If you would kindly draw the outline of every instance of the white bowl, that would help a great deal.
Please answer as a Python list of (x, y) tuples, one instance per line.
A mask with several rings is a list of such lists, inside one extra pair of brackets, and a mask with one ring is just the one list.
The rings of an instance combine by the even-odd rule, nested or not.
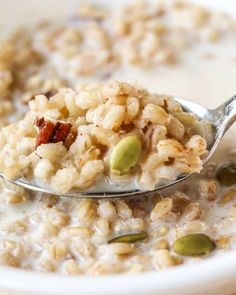
[[(42, 274), (30, 272), (4, 267), (0, 267), (0, 294), (3, 295), (24, 295), (28, 294), (37, 295), (104, 295), (198, 295), (202, 294), (215, 295), (231, 295), (236, 293), (236, 285), (235, 281), (236, 271), (236, 253), (232, 252), (215, 258), (211, 258), (188, 266), (179, 266), (158, 272), (151, 272), (135, 275), (118, 275), (99, 277), (72, 277), (53, 274)], [(4, 293), (4, 290), (16, 290), (19, 292), (13, 293)]]
[[(6, 267), (0, 267), (0, 295), (12, 294), (57, 295), (155, 295), (193, 295), (197, 294), (220, 295), (228, 295), (236, 293), (236, 252), (232, 251), (206, 260), (193, 263), (158, 272), (151, 272), (133, 275), (129, 274), (116, 275), (100, 277), (88, 277), (82, 276), (72, 277), (53, 274), (44, 274)], [(34, 22), (42, 16), (47, 17), (58, 17), (64, 14), (70, 13), (77, 4), (78, 6), (78, 1), (74, 0), (61, 1), (57, 0), (46, 0), (42, 1), (34, 0), (24, 0), (18, 1), (0, 0), (0, 26), (1, 38), (5, 35), (13, 28), (23, 23), (25, 24)], [(236, 14), (236, 1), (232, 0), (223, 1), (211, 0), (203, 0), (198, 2)], [(223, 100), (223, 96), (216, 98), (207, 103), (217, 105)], [(118, 5), (126, 0), (110, 2), (114, 5)], [(229, 91), (236, 91), (236, 82), (235, 87)], [(96, 2), (108, 3), (106, 0)], [(221, 95), (228, 95), (227, 91)], [(229, 141), (232, 137), (228, 134)]]

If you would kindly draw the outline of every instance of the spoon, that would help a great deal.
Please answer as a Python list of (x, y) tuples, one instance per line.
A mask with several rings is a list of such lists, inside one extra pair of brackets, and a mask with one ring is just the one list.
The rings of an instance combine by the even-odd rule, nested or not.
[[(182, 106), (185, 111), (190, 112), (196, 115), (200, 120), (204, 119), (209, 121), (212, 123), (214, 131), (212, 142), (208, 144), (208, 152), (207, 156), (203, 160), (203, 165), (209, 160), (217, 148), (223, 136), (236, 120), (236, 95), (215, 109), (208, 109), (198, 104), (179, 98), (175, 98)], [(155, 190), (151, 191), (142, 191), (137, 189), (113, 191), (85, 191), (79, 192), (73, 191), (63, 194), (53, 191), (48, 188), (38, 185), (38, 183), (31, 182), (24, 179), (18, 179), (9, 181), (17, 185), (33, 191), (61, 196), (66, 197), (75, 197), (104, 198), (125, 197), (141, 195), (147, 195), (147, 193), (152, 193), (174, 185), (188, 178), (192, 173), (182, 175), (175, 180), (167, 183), (163, 185), (156, 186)]]

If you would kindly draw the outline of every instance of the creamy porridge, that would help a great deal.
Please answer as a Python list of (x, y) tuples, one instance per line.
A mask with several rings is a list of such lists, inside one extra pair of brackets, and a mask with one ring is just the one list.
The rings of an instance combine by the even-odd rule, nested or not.
[[(106, 127), (106, 136), (102, 137), (109, 147), (114, 139), (114, 146), (126, 138), (136, 141), (137, 158), (142, 158), (138, 147), (148, 140), (150, 149), (166, 140), (172, 140), (191, 150), (190, 143), (199, 153), (194, 153), (195, 166), (193, 171), (200, 172), (201, 162), (199, 158), (205, 151), (205, 143), (201, 151), (199, 141), (204, 141), (200, 136), (192, 134), (192, 126), (183, 121), (176, 113), (185, 114), (178, 105), (175, 111), (168, 110), (168, 99), (161, 96), (153, 96), (141, 107), (132, 118), (140, 93), (135, 85), (141, 85), (149, 91), (193, 98), (201, 97), (207, 99), (205, 92), (213, 98), (219, 94), (232, 95), (235, 74), (218, 73), (223, 86), (217, 88), (216, 70), (229, 68), (228, 73), (232, 73), (235, 61), (234, 44), (236, 37), (236, 21), (231, 17), (222, 13), (209, 11), (201, 7), (177, 1), (167, 1), (149, 4), (141, 3), (119, 8), (120, 13), (89, 5), (82, 6), (67, 20), (43, 22), (33, 28), (26, 28), (15, 33), (0, 47), (1, 149), (1, 165), (10, 178), (18, 177), (20, 173), (33, 174), (44, 180), (52, 176), (55, 189), (65, 191), (74, 186), (62, 174), (55, 180), (58, 171), (65, 169), (61, 155), (67, 154), (66, 141), (73, 124), (76, 134), (81, 126), (92, 126), (93, 136), (100, 139), (99, 132)], [(227, 147), (227, 155), (220, 153), (197, 175), (170, 190), (147, 196), (143, 199), (113, 200), (68, 199), (45, 195), (35, 194), (1, 180), (0, 209), (1, 216), (0, 229), (1, 233), (0, 260), (2, 264), (33, 270), (56, 272), (73, 275), (78, 274), (96, 275), (126, 272), (139, 272), (165, 268), (206, 258), (210, 255), (217, 255), (235, 247), (235, 223), (236, 171), (233, 161), (235, 153), (233, 148)], [(86, 108), (86, 125), (79, 113), (86, 103), (93, 103), (94, 93), (91, 100), (83, 83), (94, 85), (96, 81), (104, 86), (94, 86), (111, 91), (110, 85), (118, 86), (118, 92), (107, 95), (113, 102), (124, 99), (124, 86), (134, 91), (117, 105), (125, 110), (120, 121), (118, 109), (114, 111), (109, 120), (99, 116), (95, 104)], [(96, 142), (97, 146), (86, 154), (92, 162), (91, 170), (86, 174), (85, 186), (91, 184), (91, 177), (100, 175), (106, 165), (102, 163), (99, 154), (104, 152), (100, 142)], [(66, 138), (60, 136), (58, 142), (40, 135), (45, 125), (66, 131)], [(35, 148), (42, 149), (52, 144), (60, 147), (62, 154), (50, 153), (57, 163), (52, 164), (48, 158), (34, 152)], [(159, 118), (165, 118), (165, 124), (152, 121), (150, 102), (157, 111), (157, 100), (162, 101), (166, 107), (158, 106)], [(138, 125), (129, 129), (134, 119), (140, 124), (148, 119), (149, 123), (145, 129), (146, 139), (137, 134)], [(153, 173), (148, 168), (142, 184), (152, 186)], [(74, 144), (74, 155), (82, 147), (82, 143), (74, 139), (73, 135), (68, 149)], [(170, 118), (177, 120), (163, 138), (158, 137), (169, 123)], [(124, 119), (127, 123), (123, 135), (115, 139)], [(147, 164), (154, 165), (158, 158), (154, 157), (139, 167), (147, 168)], [(124, 171), (113, 163), (113, 169), (119, 177)], [(137, 159), (124, 170), (136, 169)], [(125, 84), (106, 81), (126, 81), (136, 87)], [(81, 187), (80, 175), (74, 177)], [(127, 110), (131, 110), (131, 120), (129, 123)], [(81, 150), (81, 155), (86, 156), (85, 150)], [(69, 112), (74, 121), (69, 121)], [(113, 134), (109, 139), (108, 129)], [(197, 123), (197, 118), (190, 119)]]
[(0, 146), (0, 170), (6, 178), (14, 179), (21, 177), (42, 181), (51, 186), (53, 190), (59, 193), (65, 193), (72, 189), (82, 190), (95, 186), (105, 179), (111, 186), (120, 185), (135, 180), (137, 187), (146, 190), (154, 190), (156, 184), (175, 180), (178, 175), (196, 172), (200, 172), (202, 168), (202, 158), (207, 152), (207, 142), (198, 132), (208, 127), (207, 131), (211, 134), (210, 123), (205, 121), (200, 122), (195, 115), (184, 111), (179, 103), (170, 97), (152, 94), (143, 89), (139, 89), (127, 83), (115, 81), (103, 84), (92, 84), (86, 87), (81, 86), (76, 92), (69, 88), (64, 88), (55, 95), (49, 98), (44, 95), (36, 95), (34, 100), (29, 101), (29, 110), (21, 121), (2, 127)]

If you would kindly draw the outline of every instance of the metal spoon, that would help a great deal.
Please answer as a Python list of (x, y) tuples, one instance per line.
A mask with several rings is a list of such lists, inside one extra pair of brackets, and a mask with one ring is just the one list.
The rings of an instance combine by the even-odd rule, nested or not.
[[(192, 102), (179, 98), (175, 98), (182, 106), (185, 111), (190, 112), (196, 115), (200, 120), (204, 119), (210, 121), (214, 128), (214, 133), (212, 142), (208, 146), (209, 153), (207, 155), (203, 160), (203, 165), (209, 160), (217, 148), (222, 138), (225, 133), (231, 126), (236, 120), (236, 95), (215, 109), (210, 110), (202, 106)], [(22, 179), (11, 180), (11, 182), (17, 185), (33, 191), (50, 194), (57, 195), (65, 197), (81, 197), (104, 198), (125, 197), (141, 195), (147, 195), (147, 193), (152, 193), (159, 190), (172, 186), (188, 178), (191, 174), (185, 174), (175, 180), (164, 185), (157, 186), (155, 190), (153, 191), (128, 190), (112, 191), (102, 191), (96, 192), (90, 191), (76, 192), (69, 192), (65, 194), (61, 194), (53, 191), (48, 188), (42, 187), (35, 183)]]

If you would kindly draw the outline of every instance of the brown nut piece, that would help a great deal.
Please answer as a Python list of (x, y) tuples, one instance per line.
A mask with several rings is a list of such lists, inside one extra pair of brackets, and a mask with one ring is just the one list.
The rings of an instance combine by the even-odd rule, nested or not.
[(34, 123), (39, 129), (39, 133), (36, 139), (36, 148), (42, 144), (52, 143), (56, 143), (62, 141), (63, 143), (65, 142), (68, 135), (72, 126), (70, 123), (58, 122), (54, 123), (50, 121), (43, 118), (36, 118), (35, 122)]

